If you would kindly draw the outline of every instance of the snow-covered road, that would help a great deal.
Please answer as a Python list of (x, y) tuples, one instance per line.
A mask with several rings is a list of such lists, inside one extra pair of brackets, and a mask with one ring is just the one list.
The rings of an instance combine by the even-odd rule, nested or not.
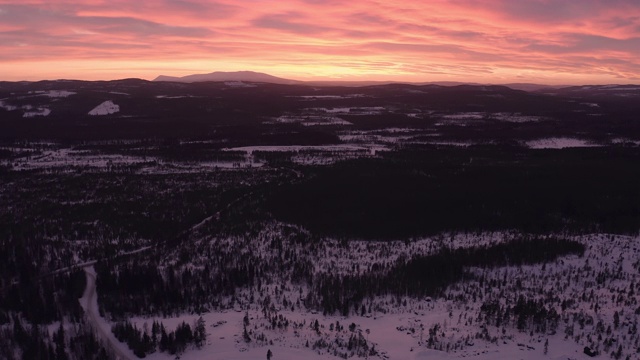
[(82, 297), (79, 301), (85, 312), (87, 320), (93, 327), (97, 334), (116, 357), (119, 360), (131, 360), (138, 359), (126, 345), (117, 340), (111, 331), (111, 326), (100, 315), (97, 302), (96, 283), (96, 274), (93, 264), (84, 268), (86, 276), (86, 287)]

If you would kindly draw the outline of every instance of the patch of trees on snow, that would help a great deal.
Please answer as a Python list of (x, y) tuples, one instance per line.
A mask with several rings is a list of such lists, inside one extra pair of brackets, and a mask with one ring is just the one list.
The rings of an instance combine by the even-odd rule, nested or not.
[(206, 341), (206, 330), (204, 321), (201, 316), (193, 325), (193, 328), (185, 322), (180, 323), (174, 331), (167, 331), (163, 323), (155, 320), (152, 324), (150, 331), (146, 325), (141, 329), (128, 321), (119, 322), (112, 326), (112, 332), (119, 341), (126, 343), (136, 356), (143, 358), (156, 351), (166, 352), (172, 355), (183, 353), (187, 348), (192, 345), (200, 349)]

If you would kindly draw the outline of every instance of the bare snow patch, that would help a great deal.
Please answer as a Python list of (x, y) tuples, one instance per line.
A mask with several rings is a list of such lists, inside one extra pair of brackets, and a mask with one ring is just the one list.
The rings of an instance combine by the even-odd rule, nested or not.
[(292, 96), (288, 96), (286, 97), (294, 98), (298, 98), (304, 100), (326, 100), (339, 99), (360, 98), (367, 97), (367, 95), (363, 94), (347, 94), (343, 95), (314, 95)]
[(24, 118), (30, 118), (38, 116), (48, 116), (51, 112), (51, 110), (47, 108), (37, 108), (30, 111), (25, 112), (23, 115)]
[(317, 112), (331, 114), (356, 115), (378, 115), (387, 109), (377, 106), (379, 107), (348, 107), (326, 108), (314, 108), (306, 109), (312, 112)]
[(37, 108), (31, 105), (18, 106), (10, 105), (6, 104), (4, 101), (0, 100), (0, 109), (3, 109), (7, 111), (24, 110), (23, 118), (30, 118), (38, 116), (47, 116), (51, 113), (50, 109), (43, 107), (39, 107)]
[(486, 117), (486, 114), (481, 112), (465, 112), (461, 113), (456, 113), (442, 116), (443, 119), (452, 120), (464, 120), (468, 119), (475, 120), (480, 120)]
[(543, 119), (537, 116), (524, 115), (520, 113), (496, 112), (498, 113), (472, 112), (462, 112), (458, 113), (449, 114), (442, 116), (442, 119), (447, 120), (453, 121), (464, 120), (496, 120), (506, 122), (520, 123), (529, 122), (536, 122)]
[(524, 115), (519, 113), (493, 113), (489, 115), (491, 118), (499, 121), (517, 123), (533, 122), (537, 122), (542, 120), (542, 118), (537, 116)]
[(304, 126), (311, 126), (334, 125), (352, 125), (352, 123), (338, 117), (333, 116), (311, 115), (304, 116), (288, 115), (284, 115), (275, 119), (275, 123), (300, 123)]
[(586, 147), (597, 147), (601, 145), (592, 143), (582, 139), (570, 138), (548, 138), (546, 139), (540, 139), (526, 142), (526, 144), (529, 148), (536, 149), (561, 149), (565, 148)]
[(120, 111), (120, 107), (112, 102), (113, 101), (106, 101), (96, 107), (88, 113), (89, 115), (94, 116), (99, 116), (108, 115), (116, 113)]
[(51, 98), (64, 98), (77, 94), (74, 92), (63, 90), (51, 90), (42, 94)]
[(9, 105), (5, 103), (3, 102), (5, 101), (0, 100), (0, 108), (1, 108), (7, 111), (13, 111), (18, 109), (18, 107), (17, 106)]
[(241, 81), (228, 81), (224, 83), (226, 86), (240, 88), (250, 88), (257, 87), (256, 85), (252, 84), (245, 83)]
[(636, 145), (636, 146), (640, 145), (640, 140), (635, 140), (624, 138), (615, 138), (610, 141), (614, 144), (631, 145)]

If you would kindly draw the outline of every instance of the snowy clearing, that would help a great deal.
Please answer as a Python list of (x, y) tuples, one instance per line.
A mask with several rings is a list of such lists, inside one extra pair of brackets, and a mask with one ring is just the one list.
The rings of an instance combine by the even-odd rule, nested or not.
[(108, 115), (116, 113), (120, 111), (120, 107), (112, 102), (113, 101), (105, 101), (96, 107), (88, 113), (89, 115), (94, 116), (99, 116)]
[(310, 108), (306, 110), (312, 113), (314, 112), (318, 112), (330, 114), (356, 115), (378, 115), (387, 110), (383, 107), (337, 107), (335, 108)]
[(1, 108), (7, 111), (13, 111), (18, 109), (18, 107), (16, 106), (6, 104), (3, 100), (0, 100), (0, 108)]
[[(270, 349), (274, 359), (321, 359), (346, 357), (357, 358), (358, 349), (347, 350), (347, 342), (355, 337), (376, 349), (366, 357), (373, 359), (393, 359), (406, 360), (471, 358), (485, 360), (528, 359), (590, 359), (583, 350), (597, 340), (599, 323), (612, 324), (616, 308), (620, 313), (619, 341), (625, 341), (625, 349), (629, 349), (633, 336), (627, 336), (627, 329), (632, 329), (635, 305), (631, 302), (622, 304), (619, 297), (638, 276), (635, 267), (640, 251), (637, 237), (594, 234), (574, 238), (586, 245), (588, 250), (582, 257), (568, 256), (547, 264), (509, 266), (491, 269), (472, 269), (473, 274), (486, 279), (483, 285), (471, 280), (450, 286), (443, 298), (414, 299), (405, 297), (383, 296), (368, 300), (371, 309), (363, 316), (324, 315), (296, 304), (296, 310), (277, 305), (278, 298), (304, 298), (305, 290), (289, 283), (268, 285), (255, 297), (276, 300), (275, 307), (264, 308), (260, 300), (246, 302), (251, 294), (243, 292), (237, 293), (235, 306), (226, 310), (213, 311), (201, 315), (206, 322), (207, 340), (202, 349), (191, 348), (179, 357), (184, 360), (221, 359), (247, 360), (265, 357)], [(405, 246), (401, 241), (390, 243), (353, 242), (348, 253), (341, 249), (338, 240), (327, 242), (316, 251), (313, 262), (326, 272), (352, 273), (354, 268), (365, 268), (373, 264), (367, 260), (384, 258), (390, 261), (415, 254), (426, 254), (437, 250), (442, 242), (449, 242), (458, 248), (500, 243), (518, 235), (514, 233), (489, 233), (481, 235), (444, 235), (412, 242)], [(570, 281), (560, 299), (576, 299), (568, 307), (558, 329), (540, 333), (510, 329), (505, 333), (501, 326), (485, 325), (476, 314), (489, 299), (516, 298), (521, 295), (543, 299), (564, 281)], [(138, 328), (149, 328), (153, 320), (162, 322), (168, 330), (173, 330), (182, 322), (193, 325), (200, 315), (169, 317), (131, 318)], [(594, 287), (592, 282), (597, 274), (607, 274), (602, 286)], [(230, 239), (221, 240), (237, 251), (244, 251), (244, 247)], [(149, 359), (172, 359), (169, 354), (156, 352), (150, 355)], [(603, 357), (618, 347), (599, 347)], [(496, 281), (512, 284), (499, 289), (491, 285)], [(245, 326), (252, 341), (247, 341), (243, 334)], [(267, 249), (260, 246), (254, 250), (264, 254)], [(600, 308), (588, 308), (591, 302), (599, 304)], [(473, 294), (482, 294), (478, 300), (471, 300)], [(591, 319), (577, 327), (582, 318)], [(582, 295), (590, 289), (596, 290), (590, 295)], [(634, 353), (628, 353), (632, 359), (637, 359)], [(511, 286), (521, 287), (513, 292)]]
[(44, 93), (42, 94), (51, 98), (65, 98), (76, 94), (76, 92), (69, 91), (63, 90), (52, 90)]
[(254, 84), (250, 84), (240, 81), (228, 81), (224, 83), (227, 86), (237, 88), (253, 88), (258, 86)]
[(25, 112), (23, 115), (24, 118), (30, 118), (40, 116), (46, 117), (47, 116), (51, 113), (51, 110), (47, 108), (37, 108), (37, 109), (30, 111)]
[(574, 138), (548, 138), (546, 139), (540, 139), (526, 142), (525, 145), (532, 149), (561, 149), (565, 148), (588, 147), (597, 147), (602, 145), (595, 144), (585, 140)]
[(277, 117), (273, 123), (281, 123), (285, 124), (298, 123), (302, 124), (304, 126), (312, 126), (335, 125), (352, 125), (352, 123), (335, 116), (328, 116), (308, 115), (304, 116), (288, 115)]

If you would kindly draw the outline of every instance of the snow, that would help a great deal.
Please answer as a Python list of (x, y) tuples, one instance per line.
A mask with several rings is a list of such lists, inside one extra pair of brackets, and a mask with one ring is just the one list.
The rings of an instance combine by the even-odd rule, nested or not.
[(462, 147), (468, 147), (472, 145), (477, 144), (472, 142), (467, 142), (457, 141), (459, 142), (453, 141), (425, 141), (424, 143), (430, 144), (433, 145), (447, 146)]
[[(518, 359), (588, 359), (582, 352), (582, 346), (558, 336), (549, 338), (549, 355), (544, 357), (542, 343), (528, 341), (528, 335), (518, 335), (511, 341), (497, 345), (476, 341), (477, 345), (455, 352), (446, 352), (429, 349), (420, 345), (420, 332), (412, 333), (408, 332), (408, 328), (419, 328), (421, 324), (425, 324), (425, 333), (431, 323), (446, 321), (449, 317), (446, 304), (436, 303), (427, 311), (408, 314), (404, 313), (384, 315), (373, 317), (359, 317), (325, 316), (308, 312), (296, 312), (284, 311), (278, 312), (291, 322), (306, 323), (304, 327), (293, 330), (271, 330), (261, 329), (265, 322), (259, 310), (246, 311), (251, 319), (248, 328), (258, 327), (274, 344), (245, 343), (242, 338), (244, 311), (227, 311), (202, 314), (207, 330), (207, 342), (201, 349), (189, 349), (179, 357), (184, 360), (223, 359), (245, 360), (266, 358), (267, 351), (271, 349), (274, 359), (338, 359), (322, 349), (307, 348), (305, 344), (307, 340), (312, 344), (318, 337), (308, 326), (317, 319), (328, 341), (361, 333), (380, 353), (376, 356), (370, 356), (371, 359), (414, 360), (471, 358), (481, 360)], [(182, 322), (194, 324), (199, 315), (186, 315), (181, 317), (167, 318), (138, 318), (130, 319), (141, 329), (146, 322), (148, 327), (156, 320), (162, 322), (168, 330), (173, 330)], [(356, 329), (353, 333), (346, 329), (340, 333), (336, 331), (328, 331), (328, 327), (338, 321), (346, 327), (352, 323), (356, 324)], [(156, 352), (146, 357), (153, 360), (173, 359), (174, 357), (166, 353)]]
[(611, 91), (639, 91), (640, 89), (640, 87), (604, 87), (604, 90)]
[(342, 144), (338, 145), (305, 146), (300, 145), (282, 146), (250, 146), (222, 149), (225, 151), (244, 151), (251, 156), (253, 152), (259, 151), (270, 152), (301, 152), (308, 151), (331, 152), (335, 152), (342, 153), (347, 152), (370, 153), (374, 153), (377, 151), (385, 151), (389, 150), (386, 146), (367, 144), (358, 145), (350, 144)]
[(542, 120), (542, 118), (537, 116), (524, 115), (520, 113), (515, 113), (499, 112), (495, 113), (489, 112), (463, 112), (459, 113), (448, 114), (441, 117), (443, 118), (441, 119), (454, 121), (465, 120), (495, 120), (507, 122), (519, 123), (530, 122), (534, 122)]
[(299, 123), (305, 126), (313, 126), (336, 125), (352, 125), (352, 123), (335, 116), (329, 116), (307, 115), (302, 116), (290, 115), (286, 115), (276, 118), (275, 121), (277, 123)]
[(157, 95), (156, 98), (161, 99), (176, 99), (189, 98), (193, 98), (197, 96), (189, 95), (180, 95), (176, 96), (164, 95)]
[(635, 140), (624, 138), (615, 138), (610, 141), (614, 144), (627, 144), (640, 145), (640, 140)]
[(541, 121), (543, 118), (536, 116), (525, 115), (518, 113), (490, 113), (490, 118), (501, 121), (508, 122), (519, 123), (530, 122), (534, 122)]
[(356, 115), (378, 115), (387, 109), (383, 107), (337, 107), (333, 108), (311, 108), (305, 110), (312, 112), (322, 112), (330, 114)]
[(0, 100), (0, 108), (7, 111), (24, 110), (23, 118), (30, 118), (38, 116), (47, 116), (51, 113), (50, 109), (43, 107), (39, 107), (37, 108), (31, 105), (24, 105), (20, 107), (6, 104), (3, 100)]
[(111, 331), (111, 325), (104, 319), (100, 316), (97, 298), (96, 287), (95, 283), (97, 275), (93, 266), (85, 267), (86, 280), (87, 284), (83, 295), (79, 300), (80, 304), (84, 310), (89, 323), (93, 326), (99, 336), (120, 359), (124, 360), (137, 358), (126, 344), (119, 342), (115, 337)]
[[(106, 169), (110, 166), (123, 166), (146, 162), (143, 158), (139, 157), (119, 155), (95, 154), (84, 151), (73, 150), (69, 148), (50, 148), (42, 151), (41, 155), (16, 160), (14, 166), (14, 170), (44, 169), (62, 167), (87, 167), (91, 169), (102, 168)], [(18, 150), (21, 148), (8, 148), (12, 150)]]
[(47, 92), (45, 92), (42, 94), (51, 98), (64, 98), (77, 94), (74, 92), (63, 90), (51, 90)]
[(545, 139), (540, 139), (526, 142), (526, 146), (533, 149), (560, 149), (564, 148), (587, 147), (597, 147), (602, 145), (595, 144), (585, 140), (574, 138), (547, 138)]
[(390, 151), (389, 147), (379, 144), (361, 144), (347, 144), (333, 145), (311, 146), (294, 145), (288, 146), (251, 146), (231, 148), (226, 148), (222, 151), (244, 151), (250, 159), (256, 152), (290, 152), (295, 154), (290, 158), (294, 163), (305, 165), (329, 165), (341, 161), (350, 159), (375, 156), (378, 151)]
[[(550, 293), (561, 297), (549, 303), (557, 308), (562, 299), (576, 299), (577, 303), (566, 308), (567, 320), (578, 314), (587, 314), (610, 325), (614, 310), (619, 310), (624, 324), (618, 331), (620, 343), (624, 341), (625, 353), (636, 359), (630, 337), (625, 337), (635, 316), (637, 295), (628, 295), (625, 300), (616, 300), (611, 294), (626, 293), (630, 283), (637, 283), (638, 274), (634, 265), (640, 258), (640, 237), (594, 234), (574, 237), (563, 236), (585, 244), (587, 249), (583, 257), (567, 256), (546, 264), (514, 266), (486, 269), (471, 269), (474, 275), (486, 277), (479, 300), (456, 300), (479, 284), (471, 279), (449, 286), (445, 297), (416, 299), (403, 297), (407, 304), (403, 305), (393, 296), (379, 296), (373, 299), (373, 312), (362, 316), (323, 315), (300, 306), (293, 312), (276, 301), (269, 311), (270, 315), (281, 315), (291, 324), (288, 328), (272, 327), (263, 312), (261, 297), (273, 297), (274, 287), (284, 292), (279, 295), (291, 299), (304, 298), (303, 290), (285, 281), (263, 286), (259, 293), (254, 288), (238, 291), (233, 308), (201, 314), (206, 323), (207, 339), (203, 349), (190, 348), (179, 357), (184, 360), (219, 359), (247, 360), (265, 358), (268, 350), (272, 350), (275, 359), (338, 359), (326, 348), (305, 347), (306, 341), (312, 344), (319, 338), (333, 345), (353, 334), (360, 334), (380, 352), (370, 359), (435, 360), (471, 358), (480, 360), (535, 359), (590, 359), (582, 351), (596, 335), (591, 324), (576, 332), (576, 337), (566, 337), (563, 330), (565, 322), (561, 321), (557, 332), (531, 334), (509, 327), (504, 335), (499, 327), (479, 325), (476, 315), (481, 304), (487, 299), (513, 298), (521, 295), (545, 300)], [(366, 267), (380, 260), (392, 263), (401, 258), (438, 252), (443, 243), (456, 247), (469, 247), (506, 242), (523, 235), (515, 231), (479, 234), (443, 234), (406, 243), (402, 241), (383, 242), (351, 241), (347, 252), (336, 239), (328, 239), (309, 252), (310, 260), (319, 272), (353, 273), (353, 266)], [(239, 239), (227, 237), (204, 239), (203, 243), (218, 242), (210, 246), (225, 246), (232, 251), (251, 251), (268, 257), (266, 238), (281, 233), (276, 224), (262, 233), (250, 236), (245, 248)], [(130, 319), (141, 329), (146, 322), (148, 328), (155, 319), (161, 321), (168, 330), (174, 330), (182, 321), (192, 325), (200, 315), (186, 314), (169, 318), (150, 317)], [(429, 331), (435, 323), (441, 326), (440, 344), (458, 344), (467, 339), (463, 345), (447, 352), (427, 348), (426, 340)], [(589, 308), (590, 300), (579, 299), (586, 289), (595, 289), (595, 302), (601, 305), (600, 312)], [(252, 333), (252, 341), (247, 343), (242, 339), (244, 313), (250, 318), (248, 328)], [(157, 352), (148, 356), (149, 359), (173, 359), (171, 355)], [(591, 283), (598, 273), (606, 275), (602, 284)], [(329, 327), (338, 320), (345, 330), (334, 330)], [(249, 292), (258, 298), (255, 302), (245, 302)], [(321, 330), (316, 333), (310, 325), (317, 320)], [(489, 341), (480, 334), (485, 332), (498, 341)], [(549, 341), (548, 354), (544, 354), (545, 340)], [(505, 283), (500, 286), (489, 285), (497, 281)], [(604, 350), (600, 358), (607, 358), (608, 351)], [(260, 334), (266, 336), (266, 341), (256, 338)], [(356, 324), (353, 332), (348, 328), (351, 323)], [(563, 286), (564, 292), (557, 293), (558, 286)]]
[[(237, 161), (218, 161), (213, 159), (209, 161), (175, 162), (167, 161), (151, 156), (139, 156), (115, 154), (107, 154), (70, 148), (51, 143), (42, 143), (46, 148), (29, 157), (22, 157), (13, 161), (13, 171), (40, 170), (47, 171), (53, 169), (65, 171), (74, 171), (82, 167), (84, 171), (98, 172), (109, 171), (130, 167), (139, 173), (169, 174), (205, 172), (209, 171), (246, 169), (250, 168), (257, 169), (266, 164), (249, 156)], [(0, 149), (18, 152), (31, 149), (28, 147), (14, 146), (0, 147)]]
[(465, 112), (463, 113), (457, 113), (453, 114), (445, 115), (441, 118), (451, 120), (459, 120), (472, 119), (476, 120), (483, 119), (487, 114), (480, 112)]
[(241, 81), (228, 81), (224, 83), (226, 86), (238, 88), (252, 88), (257, 87), (256, 85), (252, 84), (248, 84)]
[(116, 113), (120, 111), (120, 107), (112, 102), (113, 101), (105, 101), (96, 107), (88, 113), (89, 115), (94, 116), (99, 116), (108, 115)]
[(13, 111), (18, 109), (18, 107), (16, 106), (11, 105), (7, 105), (3, 100), (0, 100), (0, 108), (1, 108), (7, 111)]
[(24, 118), (30, 118), (38, 116), (44, 116), (44, 117), (48, 116), (51, 112), (51, 110), (47, 108), (37, 108), (36, 110), (30, 111), (25, 112), (23, 115)]
[(295, 98), (299, 98), (305, 100), (330, 100), (339, 99), (360, 98), (367, 97), (367, 95), (363, 94), (347, 94), (343, 95), (315, 95), (293, 96), (288, 96), (286, 97)]

